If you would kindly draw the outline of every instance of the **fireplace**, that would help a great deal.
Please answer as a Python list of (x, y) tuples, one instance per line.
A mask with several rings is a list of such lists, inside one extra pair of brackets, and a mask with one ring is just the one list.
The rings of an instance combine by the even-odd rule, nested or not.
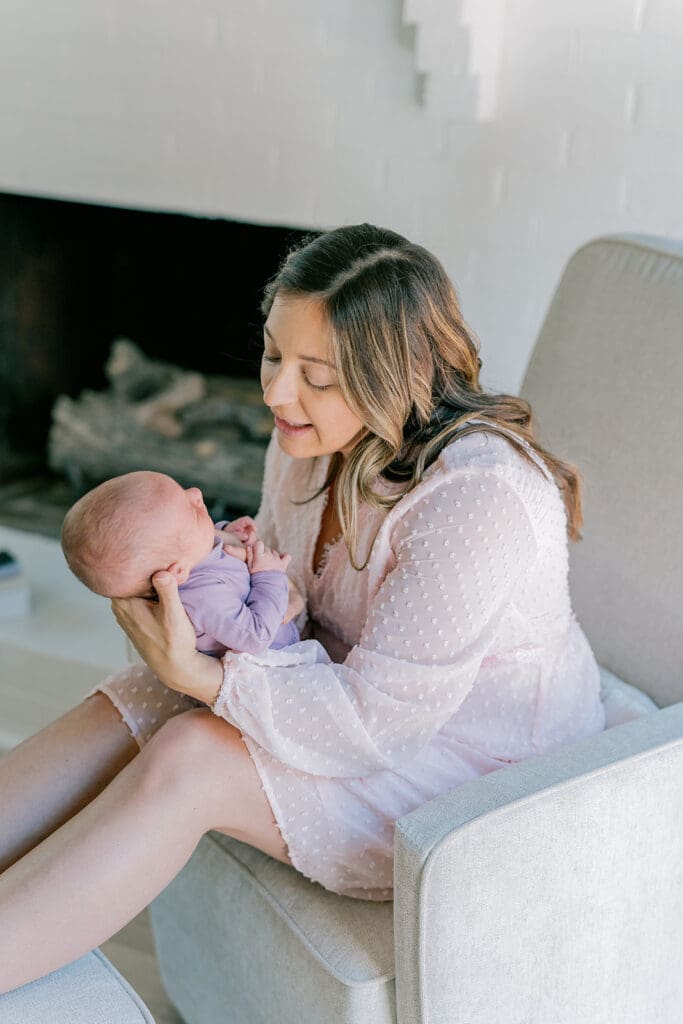
[[(184, 369), (246, 381), (257, 382), (261, 345), (261, 289), (293, 242), (303, 235), (299, 229), (111, 207), (2, 193), (0, 197), (0, 522), (57, 535), (65, 509), (77, 497), (74, 487), (48, 467), (46, 451), (53, 407), (59, 394), (75, 398), (85, 389), (103, 389), (107, 384), (103, 369), (115, 338), (130, 338), (148, 357), (162, 359)], [(244, 507), (223, 510), (240, 515)]]

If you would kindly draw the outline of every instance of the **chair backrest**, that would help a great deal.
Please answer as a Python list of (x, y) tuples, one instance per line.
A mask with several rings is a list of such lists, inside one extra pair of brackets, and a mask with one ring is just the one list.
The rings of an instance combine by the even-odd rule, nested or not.
[(520, 392), (534, 408), (542, 445), (579, 466), (584, 482), (584, 540), (570, 546), (570, 583), (574, 610), (601, 664), (649, 694), (660, 706), (683, 700), (683, 356), (683, 241), (629, 234), (596, 238), (579, 249), (568, 261), (544, 322)]

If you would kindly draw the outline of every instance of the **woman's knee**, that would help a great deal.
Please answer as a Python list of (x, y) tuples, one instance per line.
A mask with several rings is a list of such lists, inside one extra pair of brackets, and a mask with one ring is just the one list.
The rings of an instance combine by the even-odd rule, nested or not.
[(145, 774), (151, 785), (178, 793), (184, 791), (195, 794), (214, 785), (217, 777), (225, 776), (231, 769), (236, 770), (243, 747), (243, 743), (239, 731), (224, 720), (219, 718), (206, 708), (196, 708), (185, 711), (166, 721), (151, 738), (140, 755), (145, 760)]
[(154, 802), (162, 795), (170, 805), (197, 823), (201, 833), (216, 829), (250, 844), (289, 864), (289, 858), (271, 808), (248, 749), (238, 729), (206, 708), (197, 708), (185, 712), (166, 722), (143, 748), (139, 759), (146, 760), (145, 777), (150, 783), (146, 796)]

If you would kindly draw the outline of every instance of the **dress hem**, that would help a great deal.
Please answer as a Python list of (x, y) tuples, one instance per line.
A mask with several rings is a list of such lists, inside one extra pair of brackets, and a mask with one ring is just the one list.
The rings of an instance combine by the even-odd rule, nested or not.
[[(380, 886), (367, 888), (363, 887), (357, 887), (344, 893), (331, 888), (321, 880), (312, 876), (303, 868), (303, 861), (290, 839), (288, 828), (283, 826), (286, 818), (282, 811), (277, 797), (271, 787), (267, 772), (260, 759), (260, 753), (263, 748), (248, 734), (240, 733), (262, 783), (262, 787), (270, 803), (272, 813), (277, 827), (287, 847), (288, 853), (294, 869), (310, 882), (318, 885), (331, 894), (349, 899), (360, 900), (367, 902), (382, 902), (393, 901), (393, 887)], [(368, 896), (367, 891), (382, 892), (382, 896)]]
[(264, 766), (260, 758), (260, 745), (249, 735), (240, 731), (241, 735), (261, 782), (261, 786), (270, 804), (275, 824), (287, 848), (287, 852), (294, 868), (304, 877), (308, 880), (320, 884), (317, 880), (310, 877), (303, 869), (302, 864), (291, 840), (288, 828), (284, 826), (285, 817), (269, 780)]
[(145, 741), (141, 739), (139, 731), (135, 722), (134, 716), (115, 692), (108, 687), (105, 681), (99, 683), (82, 698), (83, 701), (99, 692), (103, 693), (109, 700), (119, 713), (131, 736), (141, 752), (144, 745)]

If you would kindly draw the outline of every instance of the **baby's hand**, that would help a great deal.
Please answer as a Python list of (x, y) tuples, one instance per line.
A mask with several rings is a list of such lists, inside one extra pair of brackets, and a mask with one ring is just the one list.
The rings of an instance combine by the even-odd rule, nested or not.
[(274, 570), (285, 572), (291, 560), (291, 555), (287, 553), (281, 555), (273, 549), (267, 548), (261, 540), (257, 540), (254, 544), (247, 547), (246, 552), (247, 552), (246, 563), (251, 574), (261, 571)]
[(251, 544), (255, 542), (257, 533), (256, 524), (252, 517), (248, 516), (242, 516), (235, 520), (226, 524), (224, 528), (227, 531), (238, 536), (241, 541), (246, 545)]
[(223, 539), (223, 551), (246, 562), (247, 550), (248, 546), (256, 541), (256, 525), (251, 517), (245, 516), (227, 524), (218, 532)]

